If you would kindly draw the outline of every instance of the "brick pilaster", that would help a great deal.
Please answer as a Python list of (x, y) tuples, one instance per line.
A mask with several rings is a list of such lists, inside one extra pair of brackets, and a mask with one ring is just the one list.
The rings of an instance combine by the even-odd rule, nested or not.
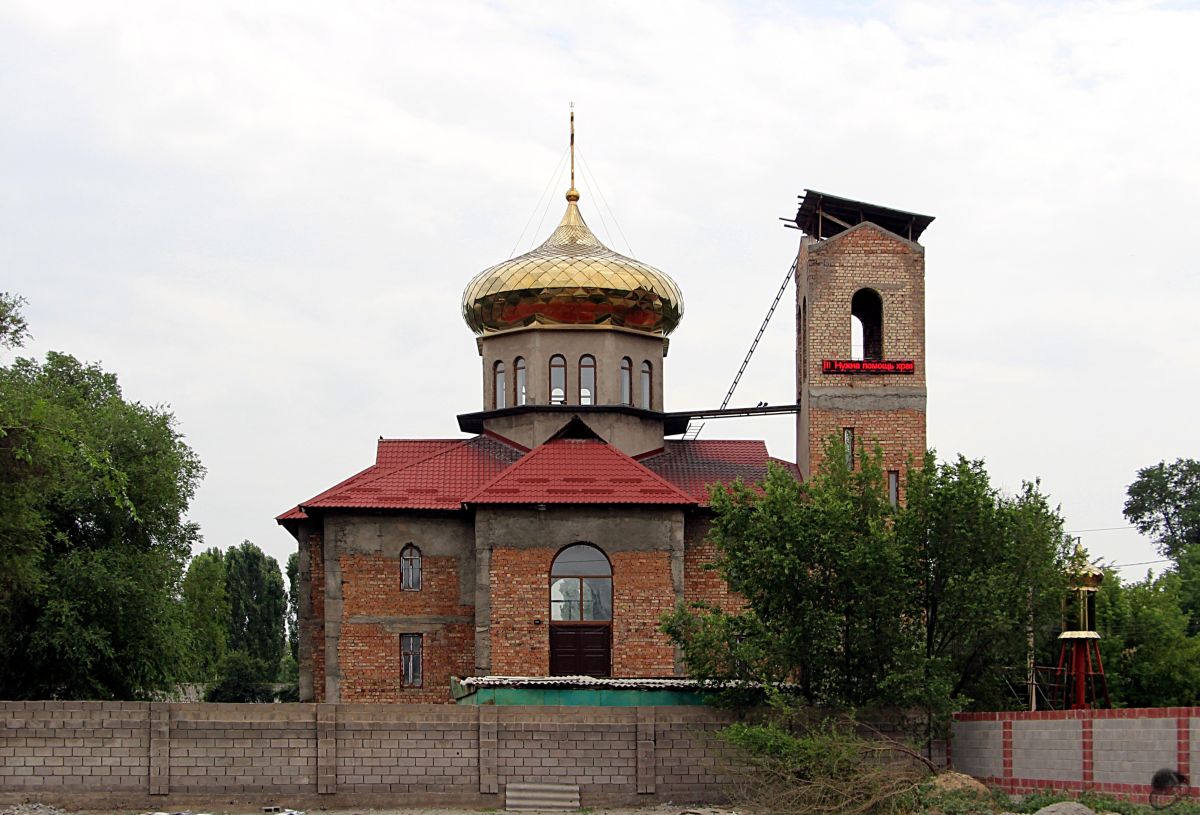
[(149, 721), (149, 795), (166, 795), (170, 793), (170, 707), (168, 703), (151, 703)]
[(637, 737), (636, 748), (637, 760), (636, 773), (638, 794), (649, 794), (655, 792), (656, 765), (655, 731), (656, 727), (655, 716), (655, 708), (638, 706), (637, 711)]
[(337, 705), (325, 703), (316, 704), (317, 778), (317, 794), (332, 794), (337, 792), (337, 767), (336, 734)]
[(498, 709), (494, 706), (488, 705), (478, 707), (478, 742), (479, 790), (481, 794), (495, 794), (499, 793), (498, 784), (497, 754), (498, 746)]

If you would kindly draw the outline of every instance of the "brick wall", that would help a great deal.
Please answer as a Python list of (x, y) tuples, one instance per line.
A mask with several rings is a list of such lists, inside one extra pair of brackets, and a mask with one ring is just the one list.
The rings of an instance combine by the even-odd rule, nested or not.
[(519, 676), (543, 676), (549, 674), (549, 589), (548, 576), (556, 551), (548, 548), (519, 549), (498, 547), (492, 550), (490, 580), (492, 673), (496, 675)]
[(810, 458), (818, 467), (823, 457), (823, 446), (830, 435), (841, 439), (844, 428), (855, 428), (855, 456), (856, 462), (861, 449), (872, 452), (877, 442), (883, 453), (883, 470), (899, 472), (902, 498), (906, 479), (906, 470), (911, 454), (914, 465), (919, 466), (926, 447), (926, 417), (925, 412), (907, 409), (850, 411), (813, 408), (809, 410), (809, 434)]
[(675, 674), (675, 653), (673, 644), (659, 628), (661, 617), (675, 606), (675, 599), (671, 571), (671, 552), (661, 551), (619, 552), (612, 553), (613, 573), (613, 610), (612, 667), (614, 676), (635, 677), (666, 677)]
[[(830, 239), (818, 242), (804, 238), (798, 259), (796, 301), (798, 334), (796, 367), (797, 400), (802, 406), (797, 418), (797, 463), (806, 478), (820, 467), (825, 439), (847, 427), (855, 428), (858, 444), (877, 438), (884, 450), (885, 469), (903, 471), (910, 453), (919, 464), (925, 449), (925, 403), (924, 248), (865, 222)], [(873, 289), (882, 299), (883, 359), (914, 361), (915, 369), (911, 375), (836, 375), (822, 373), (823, 359), (851, 359), (851, 301), (856, 292), (864, 288)]]
[(718, 572), (705, 567), (716, 560), (716, 546), (705, 539), (710, 527), (707, 522), (691, 521), (688, 525), (685, 536), (684, 575), (684, 598), (687, 603), (701, 603), (733, 613), (741, 611), (745, 604), (744, 599), (731, 590), (728, 584)]
[(1074, 791), (1093, 791), (1141, 802), (1148, 800), (1150, 778), (1157, 769), (1172, 768), (1194, 778), (1200, 770), (1200, 707), (1075, 711), (967, 713), (957, 715), (952, 726), (951, 757), (952, 767), (1011, 793), (1024, 793), (1046, 788)]
[(0, 803), (30, 798), (77, 807), (155, 807), (186, 802), (278, 801), (291, 806), (326, 807), (395, 803), (394, 794), (405, 794), (404, 805), (445, 802), (501, 807), (506, 783), (551, 781), (580, 785), (584, 805), (659, 801), (714, 801), (723, 799), (729, 764), (724, 748), (710, 738), (712, 731), (733, 720), (731, 713), (696, 707), (589, 708), (342, 704), (232, 705), (73, 702), (0, 702)]
[[(340, 559), (343, 601), (343, 618), (338, 646), (342, 700), (349, 702), (380, 703), (394, 702), (421, 703), (449, 702), (450, 676), (464, 676), (473, 673), (474, 630), (471, 624), (450, 619), (473, 619), (474, 608), (460, 604), (458, 558), (422, 555), (422, 583), (420, 591), (400, 591), (400, 560), (390, 554), (344, 554)], [(400, 635), (408, 632), (422, 635), (423, 680), (420, 686), (403, 686), (400, 653)]]

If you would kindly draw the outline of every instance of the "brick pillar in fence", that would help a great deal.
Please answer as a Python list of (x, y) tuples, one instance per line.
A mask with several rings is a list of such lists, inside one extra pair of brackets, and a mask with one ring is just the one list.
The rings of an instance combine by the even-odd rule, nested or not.
[(478, 707), (478, 756), (479, 788), (480, 794), (495, 794), (499, 793), (497, 764), (498, 750), (498, 708), (490, 705)]
[(167, 795), (170, 791), (170, 711), (168, 703), (150, 703), (149, 728), (149, 795)]
[(336, 739), (337, 705), (328, 703), (315, 704), (317, 753), (317, 794), (332, 794), (337, 792), (337, 752)]
[(647, 794), (655, 792), (656, 755), (655, 742), (655, 709), (651, 707), (638, 707), (637, 712), (637, 794)]

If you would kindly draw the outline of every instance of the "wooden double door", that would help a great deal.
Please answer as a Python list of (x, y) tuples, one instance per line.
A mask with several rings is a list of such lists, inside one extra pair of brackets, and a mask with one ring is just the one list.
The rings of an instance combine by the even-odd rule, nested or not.
[(590, 625), (577, 623), (559, 624), (552, 623), (550, 627), (550, 674), (557, 676), (582, 675), (598, 677), (607, 677), (611, 675), (611, 625)]

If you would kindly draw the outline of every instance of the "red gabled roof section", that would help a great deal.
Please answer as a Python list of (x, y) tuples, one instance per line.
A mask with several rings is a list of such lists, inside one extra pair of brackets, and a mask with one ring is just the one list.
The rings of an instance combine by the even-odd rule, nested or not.
[(791, 470), (799, 479), (799, 473), (794, 464), (770, 457), (764, 441), (758, 440), (698, 440), (667, 440), (663, 450), (640, 459), (640, 463), (673, 484), (702, 506), (709, 505), (708, 485), (713, 483), (730, 484), (739, 478), (746, 484), (761, 482), (766, 477), (768, 461), (774, 461)]
[(599, 440), (562, 438), (550, 441), (538, 447), (464, 501), (471, 504), (564, 504), (689, 505), (697, 503), (693, 498), (608, 443)]
[(297, 506), (279, 515), (274, 519), (278, 522), (304, 520), (308, 517), (299, 506)]
[(297, 520), (306, 517), (292, 513), (316, 509), (460, 509), (464, 497), (473, 493), (520, 458), (521, 452), (492, 439), (478, 436), (463, 440), (380, 440), (376, 464), (304, 502), (297, 508), (281, 515), (277, 521)]
[(380, 438), (377, 447), (376, 465), (392, 467), (405, 467), (438, 452), (442, 452), (456, 445), (463, 443), (464, 439), (390, 439)]

